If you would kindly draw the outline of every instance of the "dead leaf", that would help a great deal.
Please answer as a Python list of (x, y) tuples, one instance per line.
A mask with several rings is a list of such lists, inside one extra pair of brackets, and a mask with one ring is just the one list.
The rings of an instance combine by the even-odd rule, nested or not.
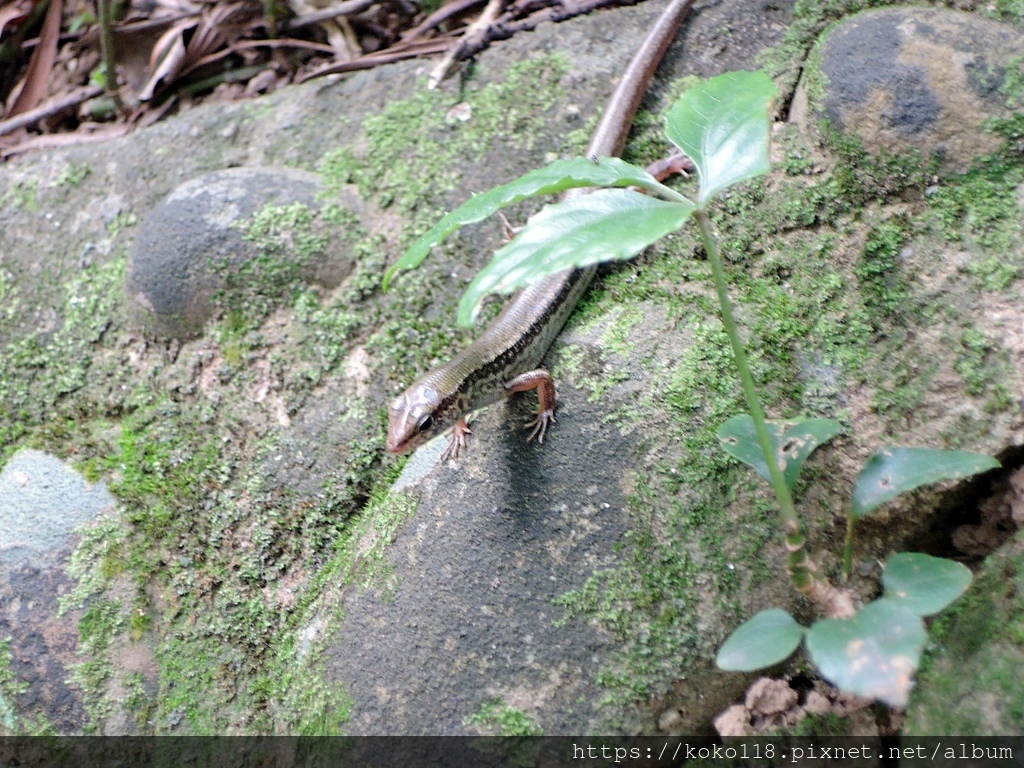
[(16, 2), (0, 7), (0, 35), (2, 35), (4, 28), (9, 24), (13, 22), (19, 23), (25, 19), (31, 10), (33, 3), (29, 0), (21, 0), (20, 2)]
[(51, 0), (43, 22), (39, 42), (32, 54), (24, 80), (20, 83), (21, 88), (7, 116), (14, 116), (36, 107), (45, 95), (56, 57), (63, 4), (63, 0)]
[(227, 46), (228, 48), (246, 32), (255, 17), (251, 8), (245, 3), (219, 3), (211, 6), (205, 6), (201, 14), (181, 20), (165, 32), (154, 47), (152, 73), (139, 96), (141, 101), (151, 100), (159, 84), (168, 85), (195, 68), (210, 55)]
[(198, 17), (190, 17), (172, 25), (155, 43), (151, 54), (150, 75), (140, 92), (138, 97), (141, 102), (152, 100), (155, 89), (160, 83), (173, 81), (181, 70), (186, 56), (186, 47), (183, 35), (198, 24)]

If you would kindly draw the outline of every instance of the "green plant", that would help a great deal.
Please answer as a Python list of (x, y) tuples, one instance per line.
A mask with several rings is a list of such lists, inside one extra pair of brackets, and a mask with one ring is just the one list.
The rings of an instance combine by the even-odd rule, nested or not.
[[(815, 621), (809, 629), (799, 625), (788, 612), (776, 608), (762, 611), (734, 631), (720, 649), (715, 661), (720, 668), (733, 671), (752, 671), (776, 664), (790, 656), (804, 639), (809, 657), (825, 678), (844, 690), (880, 700), (897, 708), (905, 705), (927, 636), (923, 618), (938, 613), (962, 594), (972, 582), (971, 571), (957, 562), (916, 553), (899, 553), (888, 560), (882, 575), (883, 596), (854, 611), (850, 602), (830, 605), (831, 616)], [(854, 523), (896, 497), (928, 483), (960, 478), (997, 467), (999, 462), (986, 456), (967, 452), (893, 447), (871, 456), (858, 478), (849, 512), (842, 575), (847, 580), (851, 572)], [(838, 424), (825, 419), (812, 419), (801, 422), (769, 423), (774, 453), (791, 488), (804, 460), (818, 445), (838, 433)], [(750, 416), (737, 416), (725, 423), (719, 432), (725, 450), (767, 477), (766, 461), (753, 440)]]
[[(904, 705), (926, 636), (921, 616), (932, 615), (960, 595), (970, 582), (970, 572), (959, 564), (924, 555), (900, 554), (891, 559), (883, 577), (885, 596), (856, 611), (851, 592), (825, 579), (807, 555), (802, 524), (791, 495), (798, 473), (812, 450), (838, 434), (841, 425), (826, 418), (769, 423), (760, 402), (727, 288), (723, 261), (708, 213), (709, 204), (723, 190), (768, 172), (769, 108), (777, 89), (764, 73), (739, 72), (718, 76), (686, 92), (668, 112), (665, 129), (670, 140), (690, 157), (697, 169), (699, 184), (694, 201), (667, 187), (639, 168), (616, 158), (578, 158), (558, 161), (472, 198), (440, 221), (407, 251), (385, 277), (385, 287), (397, 271), (416, 266), (453, 231), (528, 197), (592, 185), (605, 188), (551, 205), (531, 218), (513, 241), (502, 247), (469, 286), (459, 306), (458, 323), (471, 325), (486, 294), (511, 291), (560, 271), (605, 260), (630, 258), (693, 218), (697, 224), (710, 265), (721, 314), (750, 414), (730, 418), (718, 432), (725, 451), (756, 469), (774, 487), (788, 554), (787, 572), (793, 586), (812, 601), (826, 617), (807, 630), (781, 609), (767, 610), (737, 629), (717, 657), (722, 668), (747, 670), (766, 666), (788, 657), (806, 636), (808, 653), (825, 677), (848, 691), (880, 699), (894, 706)], [(854, 522), (901, 493), (937, 480), (962, 477), (999, 465), (992, 459), (974, 454), (916, 449), (893, 449), (875, 454), (860, 477), (849, 517), (844, 570), (849, 573)], [(877, 263), (862, 269), (861, 279), (878, 284), (887, 277), (904, 235), (894, 226), (878, 231), (866, 254)], [(894, 307), (881, 303), (882, 312)]]

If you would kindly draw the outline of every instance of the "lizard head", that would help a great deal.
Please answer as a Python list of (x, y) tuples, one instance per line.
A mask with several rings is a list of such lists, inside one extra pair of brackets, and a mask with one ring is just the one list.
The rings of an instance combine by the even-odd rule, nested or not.
[(405, 453), (417, 447), (441, 432), (450, 425), (436, 416), (441, 400), (440, 394), (432, 386), (416, 383), (394, 400), (391, 406), (389, 416), (389, 426), (386, 447), (390, 453)]

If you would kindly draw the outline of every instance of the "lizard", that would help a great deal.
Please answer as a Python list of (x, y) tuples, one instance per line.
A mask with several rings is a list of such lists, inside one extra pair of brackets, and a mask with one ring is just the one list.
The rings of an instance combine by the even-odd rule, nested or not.
[[(517, 392), (537, 389), (539, 402), (537, 419), (526, 426), (534, 428), (527, 441), (542, 443), (548, 429), (555, 420), (555, 386), (550, 372), (537, 366), (591, 282), (597, 266), (562, 271), (518, 292), (475, 342), (446, 363), (426, 373), (395, 399), (390, 408), (386, 449), (393, 453), (404, 453), (451, 428), (453, 433), (444, 455), (455, 458), (466, 445), (466, 435), (470, 432), (466, 419), (468, 413)], [(613, 93), (592, 136), (587, 151), (588, 157), (617, 156), (622, 151), (636, 112), (654, 73), (696, 0), (671, 0), (633, 57)]]

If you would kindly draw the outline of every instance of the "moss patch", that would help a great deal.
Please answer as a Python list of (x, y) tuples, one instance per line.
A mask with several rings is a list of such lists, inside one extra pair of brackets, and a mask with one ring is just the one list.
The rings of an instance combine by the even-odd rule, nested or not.
[(468, 726), (480, 726), (492, 735), (508, 737), (523, 737), (543, 735), (543, 731), (533, 718), (521, 711), (509, 706), (500, 700), (491, 700), (481, 704), (477, 713), (464, 719), (464, 723)]
[(1018, 536), (987, 560), (967, 594), (936, 620), (907, 713), (906, 734), (968, 733), (980, 736), (1019, 733), (1024, 729), (1024, 695), (1019, 684), (1019, 672), (1024, 646), (1024, 573), (1022, 566), (1022, 537)]

